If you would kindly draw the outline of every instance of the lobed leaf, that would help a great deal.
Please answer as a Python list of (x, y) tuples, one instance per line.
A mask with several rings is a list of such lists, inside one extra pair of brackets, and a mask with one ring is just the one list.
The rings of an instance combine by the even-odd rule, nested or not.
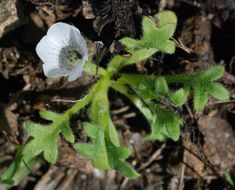
[(203, 110), (207, 103), (208, 99), (208, 92), (206, 90), (199, 86), (194, 86), (194, 108), (197, 112)]
[(58, 121), (58, 119), (61, 115), (57, 113), (47, 110), (43, 110), (45, 111), (40, 111), (39, 114), (42, 118), (46, 119), (46, 120), (55, 122), (57, 119)]
[(137, 172), (135, 171), (133, 167), (128, 164), (125, 160), (130, 154), (131, 153), (129, 149), (124, 147), (119, 146), (115, 146), (112, 142), (110, 138), (110, 136), (106, 136), (106, 134), (102, 128), (96, 125), (85, 123), (84, 126), (86, 134), (91, 138), (91, 142), (89, 143), (78, 143), (74, 145), (75, 150), (80, 153), (80, 154), (89, 158), (90, 158), (95, 166), (100, 168), (107, 169), (111, 168), (117, 170), (123, 175), (130, 178), (134, 178), (138, 176)]
[(97, 125), (90, 124), (88, 123), (84, 123), (84, 127), (86, 135), (91, 138), (91, 142), (89, 143), (78, 143), (74, 145), (74, 149), (80, 154), (83, 156), (90, 158), (95, 166), (104, 169), (109, 169), (110, 167), (108, 161), (106, 148), (105, 141), (105, 134), (103, 128), (102, 128)]
[[(180, 132), (180, 128), (183, 124), (183, 119), (179, 117), (179, 116), (172, 112), (171, 111), (159, 108), (157, 108), (155, 109), (156, 113), (156, 120), (154, 124), (151, 129), (151, 133), (148, 137), (147, 135), (147, 139), (152, 140), (162, 140), (158, 137), (165, 139), (165, 137), (175, 140), (175, 141), (179, 139)], [(160, 136), (159, 133), (162, 133)]]
[(177, 23), (177, 17), (175, 13), (171, 11), (167, 10), (163, 10), (165, 11), (160, 12), (153, 16), (158, 20), (158, 21), (160, 25), (160, 27), (167, 26), (165, 25), (170, 25), (169, 34), (170, 38), (173, 35), (176, 29)]
[(119, 146), (119, 140), (117, 132), (111, 120), (109, 110), (109, 105), (107, 92), (109, 84), (109, 82), (108, 80), (104, 80), (103, 85), (102, 82), (99, 90), (96, 94), (92, 100), (89, 112), (89, 115), (92, 122), (97, 125), (102, 127), (105, 132), (105, 133), (109, 134), (111, 140), (114, 145)]
[(111, 168), (112, 168), (119, 171), (123, 176), (130, 178), (135, 178), (139, 177), (139, 175), (131, 165), (125, 161), (126, 157), (127, 159), (131, 153), (130, 149), (123, 147), (118, 147), (114, 145), (109, 141), (111, 140), (106, 139), (106, 145), (108, 157), (108, 160)]
[[(154, 48), (161, 51), (164, 51), (165, 47), (165, 43), (168, 41), (171, 36), (171, 27), (170, 25), (166, 25), (157, 29), (155, 22), (151, 19), (147, 17), (144, 17), (143, 20), (142, 24), (143, 28), (143, 36), (140, 41), (140, 46), (144, 48)], [(174, 51), (169, 49), (168, 51), (172, 52)], [(168, 47), (170, 47), (169, 44)], [(174, 47), (175, 49), (175, 46)]]
[(17, 185), (25, 176), (29, 174), (38, 160), (38, 158), (34, 158), (29, 161), (28, 160), (27, 167), (25, 161), (19, 155), (4, 173), (0, 178), (0, 182), (11, 185), (12, 184)]
[(213, 67), (203, 73), (202, 74), (203, 78), (205, 78), (207, 80), (214, 81), (222, 77), (224, 73), (224, 67), (220, 66), (217, 66)]
[(133, 52), (130, 58), (126, 59), (125, 60), (124, 65), (122, 66), (126, 66), (134, 63), (140, 62), (150, 57), (155, 53), (156, 53), (157, 50), (153, 48), (143, 48), (145, 49), (141, 49)]
[(130, 64), (134, 63), (134, 62), (143, 60), (149, 57), (158, 51), (160, 51), (171, 54), (175, 52), (176, 47), (174, 42), (169, 39), (173, 36), (173, 35), (175, 31), (177, 23), (177, 18), (175, 14), (173, 12), (169, 11), (163, 11), (154, 16), (155, 20), (146, 16), (144, 16), (142, 20), (142, 24), (143, 34), (140, 40), (136, 40), (131, 38), (126, 37), (120, 40), (121, 43), (127, 47), (127, 50), (131, 51), (132, 56), (129, 59), (127, 65)]
[(63, 122), (61, 128), (61, 132), (65, 140), (70, 143), (74, 143), (75, 139), (72, 129), (70, 128), (70, 124), (68, 119), (66, 122), (65, 120), (64, 124)]
[(180, 89), (172, 93), (170, 98), (174, 105), (178, 106), (182, 106), (187, 100), (188, 94), (185, 90), (184, 88), (180, 88)]
[(168, 85), (164, 77), (158, 77), (155, 81), (155, 90), (161, 94), (164, 95), (168, 94), (169, 90)]
[(119, 40), (119, 41), (128, 48), (131, 49), (138, 48), (139, 42), (140, 41), (127, 37), (125, 37)]
[(177, 122), (173, 122), (170, 124), (168, 124), (165, 126), (167, 134), (166, 132), (166, 134), (169, 138), (175, 140), (173, 141), (178, 141), (180, 136), (180, 128), (178, 123)]
[(220, 84), (215, 82), (213, 83), (209, 86), (208, 87), (208, 91), (210, 94), (210, 95), (219, 100), (228, 100), (229, 98), (229, 92)]

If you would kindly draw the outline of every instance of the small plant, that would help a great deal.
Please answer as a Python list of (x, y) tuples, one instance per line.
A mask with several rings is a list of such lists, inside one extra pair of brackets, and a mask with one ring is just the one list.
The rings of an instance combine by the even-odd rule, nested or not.
[[(130, 156), (131, 152), (130, 148), (125, 147), (120, 144), (118, 134), (110, 116), (108, 93), (109, 89), (112, 88), (129, 99), (139, 110), (143, 115), (151, 128), (151, 133), (145, 138), (149, 140), (165, 140), (169, 138), (176, 141), (180, 138), (180, 129), (183, 125), (184, 121), (182, 117), (171, 110), (170, 107), (179, 107), (185, 104), (191, 94), (193, 98), (194, 108), (197, 112), (203, 110), (208, 100), (209, 95), (220, 100), (225, 100), (229, 98), (229, 92), (219, 83), (215, 81), (224, 74), (224, 68), (220, 65), (201, 73), (160, 76), (124, 73), (120, 70), (124, 67), (131, 65), (149, 58), (157, 52), (161, 52), (171, 54), (175, 53), (175, 43), (171, 39), (177, 26), (177, 19), (175, 14), (170, 11), (164, 11), (157, 14), (152, 18), (144, 16), (142, 21), (143, 33), (141, 39), (123, 38), (120, 41), (125, 47), (130, 56), (115, 55), (107, 65), (106, 69), (98, 67), (98, 80), (92, 87), (87, 95), (78, 101), (70, 108), (61, 114), (50, 111), (41, 111), (39, 116), (52, 122), (48, 125), (44, 125), (37, 123), (27, 123), (27, 130), (30, 137), (26, 143), (18, 148), (16, 159), (0, 178), (2, 182), (11, 184), (12, 183), (17, 184), (30, 170), (42, 155), (49, 163), (56, 163), (58, 154), (57, 147), (57, 143), (60, 135), (81, 155), (90, 159), (95, 167), (106, 169), (113, 169), (118, 171), (124, 176), (130, 178), (137, 178), (140, 174), (125, 160)], [(44, 62), (43, 71), (48, 77), (63, 76), (69, 76), (69, 80), (75, 80), (81, 73), (85, 60), (84, 71), (95, 76), (97, 66), (87, 59), (88, 55), (85, 42), (77, 28), (61, 23), (51, 27), (46, 36), (42, 40), (46, 41), (48, 46), (39, 43), (37, 50), (40, 57)], [(79, 143), (75, 141), (74, 135), (70, 127), (70, 118), (86, 106), (89, 120), (83, 124), (84, 132), (90, 140), (88, 143)], [(169, 86), (173, 84), (180, 84), (181, 88), (171, 90)], [(64, 43), (60, 43), (56, 39), (61, 33), (56, 32), (62, 32), (61, 38)], [(57, 48), (58, 54), (54, 54), (53, 48)], [(114, 80), (114, 78), (118, 72), (119, 78)], [(55, 61), (52, 65), (51, 61)]]

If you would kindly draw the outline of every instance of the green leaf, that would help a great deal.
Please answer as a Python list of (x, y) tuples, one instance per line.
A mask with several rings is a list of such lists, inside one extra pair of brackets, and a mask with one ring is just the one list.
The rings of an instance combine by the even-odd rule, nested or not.
[(203, 78), (204, 78), (211, 81), (214, 81), (222, 77), (224, 73), (224, 67), (220, 66), (217, 66), (213, 67), (203, 73), (202, 72)]
[[(171, 24), (171, 23), (163, 25), (164, 26), (157, 27), (156, 22), (152, 19), (148, 17), (144, 16), (143, 19), (142, 23), (143, 31), (143, 37), (141, 40), (141, 42), (146, 42), (150, 44), (157, 44), (161, 46), (160, 42), (163, 43), (167, 40), (173, 35), (172, 30), (173, 26), (175, 29), (175, 24)], [(160, 35), (162, 36), (159, 36)], [(154, 41), (155, 40), (157, 41)]]
[(109, 63), (108, 64), (107, 71), (111, 73), (115, 73), (123, 67), (124, 58), (122, 56), (118, 55), (114, 57), (113, 57)]
[[(143, 34), (141, 39), (137, 40), (129, 38), (124, 38), (120, 40), (121, 43), (127, 46), (127, 50), (131, 50), (131, 53), (134, 54), (134, 50), (138, 51), (142, 51), (143, 48), (144, 49), (153, 49), (154, 53), (158, 51), (160, 51), (171, 54), (175, 52), (176, 47), (174, 42), (169, 39), (173, 36), (173, 35), (175, 31), (177, 23), (177, 18), (176, 16), (173, 12), (169, 11), (164, 11), (155, 15), (155, 20), (150, 18), (146, 16), (143, 17), (142, 22)], [(145, 59), (152, 55), (150, 54), (152, 53), (147, 53), (151, 55), (146, 55)], [(132, 62), (133, 64), (133, 61), (129, 61)], [(144, 53), (140, 52), (142, 53), (140, 55)]]
[(91, 138), (91, 142), (89, 143), (78, 143), (74, 145), (75, 150), (80, 154), (89, 158), (90, 158), (95, 166), (100, 168), (107, 169), (111, 168), (117, 170), (123, 175), (130, 178), (134, 178), (138, 176), (138, 175), (131, 165), (129, 165), (125, 160), (130, 154), (131, 153), (129, 149), (124, 147), (119, 146), (115, 146), (110, 139), (110, 135), (106, 136), (106, 134), (101, 127), (87, 123), (84, 124), (85, 133)]
[(130, 58), (126, 59), (125, 64), (125, 66), (128, 65), (135, 63), (140, 62), (150, 57), (155, 53), (156, 53), (157, 50), (152, 48), (148, 48), (147, 50), (146, 48), (144, 49), (138, 50), (133, 52)]
[[(56, 136), (51, 136), (49, 141), (47, 140), (48, 141), (47, 146), (42, 149), (43, 151), (45, 160), (46, 160), (50, 163), (55, 164), (57, 160), (58, 154), (57, 146), (58, 142), (58, 137)], [(41, 140), (45, 140), (46, 143), (46, 139), (38, 139)], [(30, 145), (29, 143), (28, 148)], [(36, 143), (39, 144), (39, 143), (40, 142)], [(34, 145), (31, 146), (34, 147)]]
[(104, 132), (102, 128), (96, 125), (91, 124), (87, 123), (84, 123), (84, 129), (87, 136), (91, 138), (91, 143), (78, 143), (74, 145), (74, 149), (80, 154), (93, 160), (99, 159), (101, 156), (102, 158), (106, 157), (106, 162), (104, 162), (104, 166), (100, 166), (103, 168), (106, 168), (108, 164), (107, 163), (107, 158), (105, 146), (104, 136)]
[(81, 155), (91, 159), (94, 165), (99, 168), (105, 169), (109, 169), (110, 167), (108, 162), (106, 149), (105, 144), (105, 137), (104, 130), (100, 127), (99, 126), (87, 123), (84, 123), (84, 129), (87, 136), (91, 138), (91, 142), (89, 143), (78, 143), (74, 145), (74, 149)]
[(156, 24), (154, 20), (146, 16), (144, 16), (142, 20), (143, 36), (143, 38), (149, 39), (149, 40), (146, 41), (149, 41), (150, 40), (151, 35), (152, 37), (153, 31), (157, 30), (156, 29)]
[(124, 45), (131, 49), (134, 48), (138, 47), (139, 41), (131, 38), (125, 37), (119, 40), (123, 45)]
[(86, 122), (83, 123), (84, 130), (86, 134), (87, 135), (92, 139), (98, 138), (97, 137), (97, 136), (99, 133), (100, 131), (101, 135), (102, 136), (103, 136), (102, 133), (103, 135), (103, 130), (99, 127), (93, 124)]
[(234, 187), (235, 185), (233, 177), (227, 172), (226, 173), (225, 171), (224, 176), (228, 184), (232, 187)]
[(61, 132), (65, 140), (71, 143), (74, 143), (75, 139), (72, 129), (71, 130), (70, 125), (69, 121), (70, 120), (66, 121), (62, 124), (61, 128)]
[(140, 62), (152, 56), (157, 50), (152, 48), (146, 48), (142, 49), (131, 52), (131, 56), (128, 58), (123, 57), (118, 55), (113, 58), (108, 65), (108, 69), (107, 69), (110, 73), (114, 73), (118, 72), (121, 68), (135, 63)]
[(125, 161), (126, 157), (127, 159), (131, 153), (130, 149), (123, 147), (118, 147), (114, 145), (107, 139), (106, 140), (106, 145), (108, 156), (108, 160), (111, 167), (112, 168), (119, 171), (123, 176), (134, 179), (138, 177), (139, 175), (132, 166)]
[(171, 54), (175, 53), (176, 47), (175, 43), (173, 41), (167, 40), (163, 46), (162, 44), (161, 51), (166, 53)]
[(193, 76), (189, 79), (191, 87), (193, 88), (194, 92), (194, 107), (196, 111), (200, 111), (203, 110), (208, 100), (208, 96), (209, 94), (216, 98), (220, 100), (225, 100), (229, 99), (229, 94), (227, 90), (220, 84), (215, 82), (212, 82), (218, 79), (222, 76), (224, 72), (224, 68), (220, 66), (216, 66), (202, 73)]
[(212, 97), (213, 96), (215, 98), (217, 98), (219, 100), (228, 100), (229, 98), (229, 92), (220, 84), (215, 82), (213, 83), (209, 86), (208, 85), (208, 90)]
[(180, 136), (180, 129), (176, 122), (172, 122), (171, 124), (168, 124), (165, 126), (167, 134), (166, 132), (166, 134), (167, 136), (175, 141), (178, 141)]
[[(171, 45), (175, 42), (170, 43), (168, 42), (170, 37), (172, 36), (172, 29), (175, 28), (174, 24), (170, 24), (170, 23), (163, 26), (160, 26), (160, 28), (158, 28), (153, 20), (147, 17), (144, 17), (142, 22), (143, 30), (143, 36), (140, 41), (140, 46), (146, 48), (154, 48), (161, 51), (167, 50), (167, 52), (169, 52), (173, 53), (173, 52), (176, 47)], [(166, 44), (167, 42), (167, 46)]]
[(115, 146), (120, 146), (119, 137), (116, 129), (111, 119), (109, 121), (109, 128), (108, 126), (109, 134), (110, 138), (112, 142)]
[(103, 85), (102, 82), (98, 92), (96, 94), (92, 100), (89, 112), (89, 115), (92, 122), (99, 126), (103, 128), (105, 133), (108, 133), (113, 144), (114, 144), (117, 146), (119, 146), (119, 140), (118, 135), (116, 129), (113, 124), (110, 117), (109, 109), (109, 105), (107, 92), (109, 85), (109, 79), (107, 82), (105, 79)]
[[(60, 124), (62, 125), (61, 128), (61, 132), (65, 139), (67, 141), (71, 143), (74, 143), (75, 137), (74, 139), (74, 135), (70, 127), (69, 118), (67, 118), (67, 119), (64, 123)], [(47, 111), (43, 111), (39, 112), (41, 117), (47, 120), (55, 122), (58, 121), (61, 116), (62, 115), (51, 111), (45, 110)], [(29, 127), (29, 134), (30, 132), (30, 125)], [(31, 136), (33, 136), (32, 133)], [(40, 127), (39, 125), (38, 127)], [(33, 131), (35, 131), (34, 129)]]
[(155, 90), (161, 94), (164, 95), (168, 94), (169, 91), (167, 83), (164, 77), (158, 77), (155, 81)]
[[(139, 62), (148, 58), (158, 51), (161, 51), (166, 53), (173, 54), (175, 51), (176, 46), (174, 42), (170, 40), (175, 31), (177, 23), (177, 19), (175, 14), (170, 11), (164, 11), (154, 16), (155, 20), (152, 19), (146, 16), (143, 17), (142, 22), (143, 34), (141, 39), (137, 40), (130, 38), (125, 37), (120, 40), (121, 43), (127, 47), (127, 51), (129, 51), (131, 55), (129, 58), (122, 58), (119, 56), (115, 56), (111, 61), (108, 66), (108, 71), (114, 73), (121, 69), (123, 67), (134, 63)], [(156, 24), (157, 20), (160, 24), (159, 26)]]
[(173, 35), (176, 29), (177, 23), (177, 17), (174, 12), (168, 10), (164, 10), (164, 11), (158, 13), (154, 16), (157, 20), (158, 18), (159, 23), (161, 27), (168, 25), (170, 25), (169, 34), (170, 38)]
[(71, 116), (90, 103), (91, 99), (95, 93), (99, 86), (99, 81), (90, 91), (90, 93), (75, 103), (73, 107), (72, 107), (62, 114), (60, 115), (50, 111), (44, 111), (39, 114), (45, 119), (53, 122), (46, 126), (40, 124), (32, 123), (28, 123), (26, 126), (29, 136), (28, 141), (22, 146), (20, 148), (17, 152), (16, 159), (12, 164), (5, 172), (1, 177), (0, 181), (9, 182), (14, 182), (16, 184), (26, 175), (30, 172), (32, 167), (34, 166), (38, 159), (38, 156), (42, 154), (47, 161), (51, 163), (56, 163), (58, 154), (57, 147), (59, 136), (61, 132), (67, 141), (73, 142), (74, 138), (71, 129), (69, 129), (69, 119)]
[(49, 121), (54, 121), (54, 123), (57, 119), (58, 121), (58, 119), (61, 115), (57, 113), (47, 110), (43, 111), (40, 111), (39, 114), (41, 117)]
[(130, 84), (129, 83), (130, 87), (133, 87), (133, 89), (136, 93), (137, 94), (143, 98), (146, 99), (155, 99), (156, 95), (155, 91), (154, 90), (154, 84), (150, 83), (152, 82), (147, 80), (140, 81), (136, 84), (131, 84), (131, 80), (129, 80)]
[(58, 137), (60, 130), (61, 129), (52, 124), (48, 126), (44, 126), (39, 124), (32, 123), (28, 123), (26, 126), (28, 132), (31, 137), (25, 145), (18, 151), (15, 162), (13, 162), (9, 169), (5, 171), (5, 172), (1, 178), (1, 180), (14, 182), (16, 185), (19, 181), (19, 179), (21, 179), (30, 172), (28, 166), (31, 168), (36, 162), (38, 158), (36, 157), (40, 154), (43, 153), (44, 157), (48, 162), (52, 163), (56, 163), (58, 153), (57, 148)]
[(193, 89), (194, 89), (194, 108), (197, 112), (203, 110), (207, 103), (208, 99), (208, 91), (207, 93), (206, 89), (204, 89), (201, 87), (197, 85), (195, 85)]
[[(176, 141), (177, 140), (179, 139), (180, 132), (180, 128), (183, 124), (183, 119), (179, 117), (179, 116), (172, 112), (171, 111), (159, 108), (155, 108), (156, 114), (156, 120), (151, 127), (151, 133), (150, 135), (146, 137), (146, 139), (153, 140), (164, 140), (166, 136), (167, 137), (170, 138)], [(161, 135), (158, 134), (160, 133)]]
[[(183, 119), (181, 118), (173, 112), (163, 109), (158, 108), (155, 103), (150, 100), (144, 100), (145, 102), (138, 97), (134, 94), (131, 94), (126, 85), (122, 83), (124, 81), (120, 80), (119, 80), (114, 83), (112, 83), (112, 87), (130, 99), (130, 100), (139, 110), (144, 116), (148, 122), (151, 128), (151, 132), (146, 138), (146, 139), (151, 140), (158, 140), (162, 141), (167, 139), (168, 138), (175, 140), (179, 138), (179, 129), (183, 124)], [(173, 126), (176, 128), (172, 128), (176, 131), (172, 134), (168, 126)], [(166, 125), (168, 129), (170, 133), (166, 133)]]
[(188, 94), (189, 93), (185, 92), (186, 91), (182, 88), (176, 91), (171, 94), (171, 100), (173, 103), (174, 104), (177, 106), (182, 106), (187, 100)]
[(22, 161), (21, 157), (18, 157), (10, 166), (4, 173), (1, 177), (0, 180), (2, 182), (8, 184), (12, 184), (16, 181), (15, 180), (14, 176), (20, 165)]
[(22, 151), (22, 154), (26, 162), (28, 160), (27, 157), (32, 155), (36, 156), (43, 152), (45, 158), (48, 162), (52, 163), (56, 163), (58, 153), (57, 150), (57, 145), (59, 130), (59, 128), (55, 129), (52, 127), (43, 126), (38, 124), (30, 123), (27, 126), (28, 133), (29, 133), (31, 137), (35, 137), (30, 141), (29, 141)]
[(16, 185), (19, 184), (22, 179), (31, 172), (31, 170), (38, 160), (38, 158), (34, 158), (27, 162), (27, 166), (26, 164), (22, 158), (23, 157), (17, 157), (14, 161), (4, 173), (0, 178), (0, 182), (2, 183), (11, 185), (12, 184)]

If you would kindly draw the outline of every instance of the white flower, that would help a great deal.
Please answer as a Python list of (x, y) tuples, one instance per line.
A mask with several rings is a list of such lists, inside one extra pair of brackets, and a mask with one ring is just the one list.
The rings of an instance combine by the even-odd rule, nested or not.
[(86, 43), (80, 32), (76, 27), (63, 23), (59, 22), (52, 25), (47, 32), (47, 35), (43, 37), (37, 45), (36, 51), (41, 60), (44, 62), (43, 67), (44, 74), (48, 77), (69, 76), (68, 81), (72, 81), (76, 79), (81, 75), (84, 63), (88, 58), (88, 52), (87, 48)]

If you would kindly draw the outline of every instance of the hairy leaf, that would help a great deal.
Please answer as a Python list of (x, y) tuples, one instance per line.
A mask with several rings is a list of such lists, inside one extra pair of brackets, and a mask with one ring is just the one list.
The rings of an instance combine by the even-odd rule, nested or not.
[(99, 90), (96, 94), (92, 100), (90, 108), (89, 114), (91, 121), (100, 126), (105, 130), (103, 131), (109, 135), (112, 142), (114, 144), (117, 146), (119, 146), (119, 140), (117, 132), (111, 120), (109, 110), (109, 105), (107, 92), (109, 83), (109, 80), (104, 80), (103, 83), (101, 83)]
[(161, 94), (164, 95), (166, 95), (169, 91), (167, 83), (164, 77), (158, 77), (155, 82), (155, 90)]
[(119, 171), (122, 175), (127, 177), (130, 178), (134, 178), (138, 177), (138, 174), (131, 165), (128, 164), (125, 160), (130, 154), (131, 153), (129, 149), (121, 146), (115, 146), (110, 139), (110, 137), (105, 135), (106, 134), (102, 128), (96, 125), (94, 125), (86, 123), (84, 126), (85, 132), (91, 139), (91, 143), (78, 143), (74, 145), (75, 150), (81, 154), (82, 155), (87, 157), (91, 159), (95, 166), (100, 168), (107, 169), (111, 168)]
[(91, 142), (89, 143), (78, 143), (74, 145), (75, 150), (80, 154), (85, 157), (89, 158), (94, 161), (95, 160), (101, 160), (102, 162), (98, 164), (98, 166), (105, 169), (109, 168), (107, 157), (106, 149), (105, 144), (105, 138), (103, 129), (100, 127), (99, 126), (88, 123), (84, 123), (84, 129), (87, 136), (91, 138)]
[(41, 117), (49, 121), (51, 121), (55, 122), (61, 115), (57, 113), (47, 110), (43, 111), (40, 111), (39, 113)]
[(124, 160), (127, 159), (131, 153), (130, 149), (120, 146), (118, 147), (114, 145), (107, 139), (106, 140), (106, 145), (108, 156), (109, 163), (111, 167), (112, 168), (119, 171), (123, 176), (130, 178), (137, 178), (139, 175), (131, 165)]
[(163, 11), (157, 14), (156, 14), (154, 18), (150, 18), (146, 16), (143, 17), (142, 22), (143, 34), (141, 39), (137, 40), (129, 38), (124, 38), (119, 41), (128, 48), (127, 49), (127, 50), (131, 50), (133, 54), (134, 50), (138, 50), (142, 51), (144, 49), (155, 49), (155, 52), (160, 51), (171, 54), (175, 52), (175, 43), (169, 39), (173, 36), (173, 35), (175, 31), (177, 23), (177, 18), (175, 14), (173, 12), (169, 11)]
[(156, 120), (153, 126), (152, 127), (151, 133), (148, 137), (147, 135), (147, 139), (154, 140), (161, 140), (157, 138), (161, 137), (162, 139), (162, 134), (160, 137), (158, 133), (162, 133), (165, 136), (172, 139), (176, 141), (177, 140), (179, 139), (180, 132), (180, 128), (183, 124), (183, 119), (179, 117), (179, 116), (172, 112), (171, 111), (159, 108), (155, 108), (156, 114)]
[(197, 111), (199, 111), (203, 110), (208, 100), (208, 92), (200, 86), (199, 87), (198, 85), (194, 87), (194, 109)]
[(215, 82), (213, 83), (208, 87), (208, 92), (209, 90), (210, 95), (219, 100), (228, 100), (229, 98), (229, 92), (220, 84)]
[(177, 17), (175, 13), (171, 11), (167, 10), (163, 10), (165, 11), (162, 11), (158, 13), (155, 15), (154, 16), (158, 21), (160, 26), (171, 25), (172, 29), (171, 27), (171, 32), (169, 36), (172, 36), (174, 33), (176, 29), (177, 23)]
[(119, 41), (124, 45), (130, 49), (137, 48), (138, 48), (139, 41), (131, 38), (125, 37), (120, 40)]
[(156, 49), (152, 48), (144, 48), (146, 49), (136, 50), (138, 51), (133, 51), (131, 57), (129, 59), (125, 59), (125, 66), (128, 65), (142, 61), (152, 56), (156, 51)]
[(224, 67), (220, 66), (217, 66), (213, 67), (203, 73), (202, 72), (203, 78), (205, 78), (207, 80), (214, 81), (222, 77), (224, 73)]
[(188, 93), (184, 90), (186, 89), (182, 88), (176, 91), (171, 94), (171, 100), (173, 103), (174, 104), (177, 106), (182, 106), (187, 101)]

